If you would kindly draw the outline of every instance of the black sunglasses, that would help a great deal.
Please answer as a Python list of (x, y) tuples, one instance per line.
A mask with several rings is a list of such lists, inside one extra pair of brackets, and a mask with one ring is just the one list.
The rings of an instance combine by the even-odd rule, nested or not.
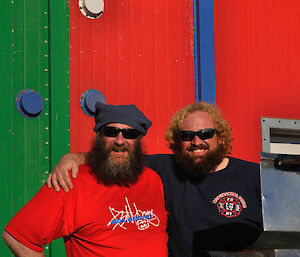
[(103, 135), (107, 137), (117, 137), (119, 134), (121, 132), (124, 138), (127, 139), (137, 139), (141, 134), (138, 130), (131, 128), (127, 128), (121, 129), (116, 127), (104, 126), (106, 127), (102, 127), (101, 132), (102, 130)]
[(196, 132), (192, 131), (180, 131), (180, 137), (182, 141), (191, 141), (193, 140), (195, 136), (197, 136), (202, 140), (204, 140), (212, 138), (216, 132), (216, 130), (211, 128), (206, 128), (208, 129), (203, 129)]

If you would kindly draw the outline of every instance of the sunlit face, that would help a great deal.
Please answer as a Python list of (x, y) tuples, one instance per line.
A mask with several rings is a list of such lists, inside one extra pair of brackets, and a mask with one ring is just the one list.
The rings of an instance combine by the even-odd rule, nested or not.
[[(118, 137), (110, 137), (103, 135), (103, 138), (105, 143), (106, 149), (111, 149), (109, 156), (115, 161), (118, 162), (122, 162), (127, 158), (129, 154), (128, 151), (133, 151), (136, 143), (139, 139), (125, 139), (122, 134), (121, 132), (116, 136)], [(106, 125), (108, 127), (114, 127), (122, 129), (127, 128), (132, 128), (132, 127), (125, 124), (119, 123), (111, 123)]]
[(101, 128), (96, 137), (92, 147), (88, 153), (86, 158), (88, 166), (91, 168), (91, 173), (95, 175), (98, 182), (108, 186), (112, 185), (129, 186), (134, 184), (142, 173), (145, 162), (145, 160), (141, 142), (142, 136), (140, 132), (127, 125), (116, 123), (111, 123)]
[[(207, 154), (216, 150), (218, 146), (221, 142), (218, 137), (216, 133), (211, 139), (202, 140), (197, 136), (194, 137), (192, 141), (181, 141), (181, 145), (182, 153), (187, 155), (191, 157), (196, 162), (200, 162)], [(181, 130), (186, 131), (192, 131), (196, 132), (202, 129), (212, 128), (213, 129), (215, 128), (212, 120), (207, 112), (199, 111), (195, 111), (187, 116), (184, 120), (182, 125)]]

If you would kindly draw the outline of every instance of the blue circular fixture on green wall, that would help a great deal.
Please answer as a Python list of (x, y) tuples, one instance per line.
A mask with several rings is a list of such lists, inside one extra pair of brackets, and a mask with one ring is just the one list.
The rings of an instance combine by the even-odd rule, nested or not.
[(16, 101), (16, 106), (19, 113), (26, 118), (34, 118), (38, 116), (39, 116), (43, 109), (44, 105), (44, 104), (43, 100), (39, 93), (31, 89), (23, 89), (18, 95)]

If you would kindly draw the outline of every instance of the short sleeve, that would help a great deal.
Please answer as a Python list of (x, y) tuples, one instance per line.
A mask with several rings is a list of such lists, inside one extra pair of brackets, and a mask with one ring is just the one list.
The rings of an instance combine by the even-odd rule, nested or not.
[(69, 203), (73, 193), (72, 192), (66, 193), (61, 190), (60, 192), (55, 192), (53, 188), (47, 188), (45, 184), (36, 195), (15, 215), (5, 228), (8, 233), (24, 245), (33, 250), (39, 252), (43, 252), (43, 246), (60, 237), (66, 236), (71, 233), (72, 228), (72, 224), (68, 222), (68, 217), (72, 211), (72, 207)]

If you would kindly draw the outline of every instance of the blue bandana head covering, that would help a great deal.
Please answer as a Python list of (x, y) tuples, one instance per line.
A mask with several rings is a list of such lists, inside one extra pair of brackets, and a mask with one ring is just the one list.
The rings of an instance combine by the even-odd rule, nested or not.
[(95, 120), (95, 124), (94, 131), (98, 132), (102, 126), (111, 123), (120, 123), (128, 125), (136, 129), (144, 135), (146, 135), (147, 131), (151, 126), (152, 122), (146, 118), (146, 116), (134, 105), (107, 105), (102, 103), (96, 102)]

